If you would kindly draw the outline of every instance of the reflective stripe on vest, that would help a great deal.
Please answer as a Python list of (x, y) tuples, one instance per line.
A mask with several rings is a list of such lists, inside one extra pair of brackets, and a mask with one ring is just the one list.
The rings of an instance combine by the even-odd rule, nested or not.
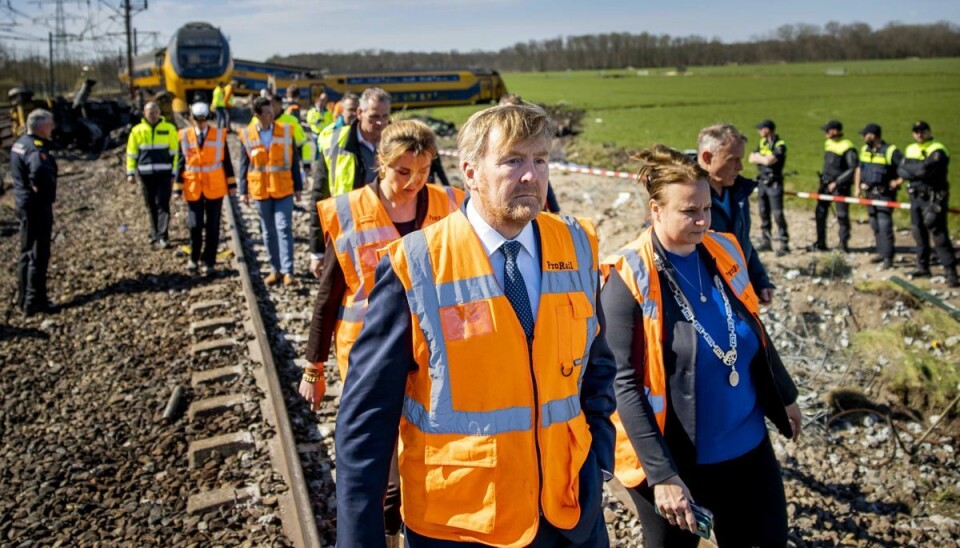
[[(391, 242), (398, 239), (399, 235), (377, 195), (370, 186), (330, 198), (319, 203), (317, 208), (323, 232), (331, 241), (346, 282), (347, 288), (338, 311), (338, 322), (335, 327), (337, 363), (343, 380), (347, 372), (349, 350), (356, 339), (365, 317), (368, 293), (374, 284), (376, 268), (379, 258), (377, 252)], [(421, 228), (428, 226), (457, 210), (463, 199), (463, 191), (446, 192), (435, 186), (427, 186), (428, 199), (427, 212)]]
[(861, 172), (861, 183), (872, 185), (882, 184), (897, 177), (891, 175), (889, 167), (893, 165), (893, 157), (894, 153), (897, 149), (893, 144), (882, 143), (880, 149), (875, 152), (874, 149), (867, 145), (862, 146), (859, 157)]
[[(505, 296), (494, 274), (436, 285), (428, 248), (423, 231), (417, 231), (403, 238), (413, 287), (407, 291), (407, 298), (429, 345), (431, 377), (433, 381), (429, 412), (418, 402), (405, 395), (403, 416), (424, 433), (443, 434), (490, 435), (531, 429), (531, 411), (527, 406), (479, 412), (453, 410), (446, 345), (440, 315), (441, 308)], [(581, 268), (576, 271), (542, 271), (541, 294), (582, 292), (596, 294), (592, 270)], [(544, 428), (556, 422), (566, 422), (580, 413), (579, 394), (565, 399), (542, 403), (540, 411)], [(574, 228), (575, 219), (565, 217), (573, 240), (579, 265), (592, 264), (592, 250), (585, 232)], [(587, 322), (587, 344), (581, 360), (584, 364), (596, 333), (598, 319), (593, 315)], [(582, 380), (583, 366), (579, 374)]]
[(561, 529), (572, 529), (581, 517), (579, 476), (590, 450), (592, 437), (580, 403), (580, 389), (588, 353), (599, 328), (596, 313), (596, 237), (590, 223), (543, 213), (536, 217), (540, 235), (541, 298), (531, 342), (527, 338), (492, 268), (484, 247), (462, 209), (433, 226), (412, 233), (385, 248), (395, 274), (403, 286), (412, 316), (413, 357), (418, 367), (407, 375), (400, 429), (402, 444), (399, 463), (405, 523), (420, 534), (443, 540), (476, 542), (499, 546), (525, 546), (531, 542), (542, 519)]
[(824, 146), (824, 151), (834, 154), (841, 157), (850, 149), (854, 148), (854, 144), (848, 139), (841, 139), (837, 140), (833, 139), (826, 139)]
[[(602, 267), (605, 280), (615, 270), (641, 307), (643, 318), (643, 330), (646, 341), (645, 345), (643, 390), (654, 414), (659, 430), (663, 433), (666, 421), (666, 371), (663, 359), (663, 344), (662, 295), (652, 238), (653, 232), (651, 227), (636, 240), (604, 261)], [(758, 314), (759, 304), (756, 294), (750, 283), (745, 260), (741, 248), (732, 235), (709, 231), (702, 242), (709, 255), (715, 260), (721, 276), (736, 296), (753, 315)], [(615, 475), (628, 487), (639, 485), (647, 476), (618, 416), (614, 414), (613, 421), (617, 430), (616, 463)]]
[[(260, 135), (260, 128), (258, 124), (251, 125), (239, 131), (240, 140), (250, 161), (247, 171), (248, 193), (253, 199), (282, 198), (293, 193), (292, 167), (293, 163), (293, 142), (290, 125), (276, 122), (271, 129), (271, 142), (268, 148), (262, 141)], [(279, 159), (281, 163), (274, 163), (278, 160), (274, 146), (282, 147), (282, 154)], [(254, 154), (258, 150), (262, 150), (261, 154)]]
[(203, 146), (199, 145), (198, 137), (194, 128), (187, 128), (180, 131), (180, 141), (184, 156), (184, 199), (188, 201), (197, 201), (201, 194), (209, 199), (215, 199), (222, 198), (227, 192), (226, 178), (223, 166), (226, 130), (208, 126)]
[(761, 139), (758, 153), (764, 156), (772, 156), (775, 149), (781, 146), (785, 146), (787, 144), (782, 140), (777, 140), (771, 147), (768, 139)]
[(943, 144), (937, 141), (932, 140), (921, 143), (913, 143), (908, 146), (905, 152), (905, 158), (913, 160), (924, 160), (932, 153), (939, 150), (949, 157), (949, 152)]

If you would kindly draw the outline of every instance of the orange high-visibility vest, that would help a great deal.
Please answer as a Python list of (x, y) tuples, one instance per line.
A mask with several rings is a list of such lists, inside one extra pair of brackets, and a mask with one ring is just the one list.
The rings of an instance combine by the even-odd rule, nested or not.
[(596, 231), (589, 221), (541, 213), (537, 218), (541, 245), (541, 296), (531, 347), (511, 305), (493, 271), (486, 250), (461, 209), (428, 228), (410, 234), (386, 248), (393, 269), (404, 287), (412, 316), (414, 358), (419, 367), (407, 377), (400, 431), (402, 449), (399, 456), (404, 523), (419, 534), (438, 539), (502, 546), (525, 546), (534, 539), (541, 515), (557, 528), (570, 529), (580, 520), (579, 472), (587, 457), (592, 439), (580, 402), (580, 384), (599, 325), (594, 305), (598, 288)]
[[(379, 257), (377, 252), (400, 236), (377, 195), (369, 185), (349, 193), (326, 199), (317, 203), (319, 217), (324, 234), (331, 241), (346, 282), (347, 290), (342, 300), (335, 329), (335, 353), (342, 382), (347, 372), (348, 355), (360, 332), (367, 308), (367, 297), (374, 284)], [(464, 193), (459, 189), (426, 185), (428, 196), (428, 209), (421, 228), (431, 225), (457, 210), (464, 199)]]
[(183, 150), (185, 166), (183, 177), (183, 192), (185, 201), (196, 201), (200, 199), (201, 194), (208, 199), (215, 199), (222, 198), (227, 192), (227, 184), (223, 164), (226, 142), (226, 130), (208, 126), (202, 147), (198, 144), (198, 139), (195, 129), (191, 127), (180, 130), (179, 135), (181, 147)]
[(253, 124), (238, 131), (241, 142), (250, 161), (247, 173), (247, 192), (252, 199), (257, 200), (284, 198), (294, 193), (292, 172), (293, 158), (293, 144), (290, 125), (278, 122), (274, 122), (272, 132), (272, 140), (268, 150), (261, 141), (259, 124)]
[[(601, 268), (605, 281), (613, 271), (619, 275), (642, 308), (644, 337), (646, 341), (643, 386), (661, 434), (665, 428), (667, 409), (666, 375), (663, 354), (663, 296), (655, 261), (652, 235), (654, 230), (650, 227), (637, 239), (602, 261)], [(750, 283), (746, 263), (741, 247), (732, 234), (709, 231), (703, 241), (704, 247), (715, 261), (722, 277), (734, 294), (755, 317), (759, 312), (759, 302), (753, 287)], [(634, 487), (642, 483), (647, 476), (617, 413), (612, 417), (617, 433), (615, 453), (616, 460), (615, 475), (625, 486)]]

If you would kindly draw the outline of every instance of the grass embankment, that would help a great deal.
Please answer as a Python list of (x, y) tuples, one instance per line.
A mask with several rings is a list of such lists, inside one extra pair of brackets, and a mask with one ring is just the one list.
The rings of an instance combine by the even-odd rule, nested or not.
[[(935, 137), (960, 155), (960, 62), (960, 58), (710, 67), (690, 67), (683, 76), (667, 69), (530, 73), (505, 73), (507, 88), (530, 101), (546, 104), (566, 103), (586, 110), (582, 134), (568, 148), (570, 161), (606, 167), (632, 169), (636, 166), (613, 165), (613, 148), (640, 149), (658, 141), (680, 149), (694, 148), (699, 129), (715, 122), (733, 122), (749, 136), (748, 150), (753, 150), (759, 138), (753, 127), (764, 117), (776, 120), (778, 132), (788, 145), (787, 190), (817, 191), (817, 172), (822, 166), (824, 136), (820, 128), (829, 118), (843, 121), (846, 135), (859, 147), (863, 141), (857, 133), (867, 122), (879, 123), (884, 129), (884, 138), (904, 150), (911, 141), (910, 126), (919, 118), (931, 123)], [(482, 106), (431, 109), (429, 114), (455, 122), (458, 126)], [(960, 168), (954, 167), (951, 206), (960, 209)], [(903, 210), (896, 215), (900, 226), (909, 225), (909, 214)], [(793, 207), (813, 208), (812, 200), (793, 200)], [(951, 215), (952, 232), (960, 231), (960, 215)], [(746, 166), (745, 175), (756, 175), (754, 166)], [(864, 208), (854, 207), (855, 215), (865, 215)], [(842, 76), (827, 75), (840, 70), (846, 71)], [(898, 198), (906, 200), (905, 191)]]

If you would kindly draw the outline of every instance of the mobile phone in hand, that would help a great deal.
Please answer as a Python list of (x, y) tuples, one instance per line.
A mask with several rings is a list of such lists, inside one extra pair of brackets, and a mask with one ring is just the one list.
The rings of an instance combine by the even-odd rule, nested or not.
[[(691, 502), (690, 507), (694, 515), (697, 526), (696, 534), (705, 539), (709, 539), (712, 531), (714, 517), (712, 512), (696, 504)], [(654, 504), (654, 509), (657, 514), (663, 516), (656, 504)]]

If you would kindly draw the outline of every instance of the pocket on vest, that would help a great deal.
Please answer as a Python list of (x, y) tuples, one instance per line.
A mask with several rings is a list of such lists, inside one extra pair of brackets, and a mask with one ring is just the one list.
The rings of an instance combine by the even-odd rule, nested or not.
[(488, 436), (438, 435), (426, 435), (424, 453), (426, 498), (423, 518), (429, 522), (481, 533), (489, 533), (493, 530), (496, 514), (496, 470), (497, 460), (496, 439)]
[(564, 376), (571, 376), (575, 369), (579, 372), (586, 349), (587, 333), (587, 318), (592, 315), (592, 307), (586, 296), (581, 293), (568, 293), (569, 303), (557, 307), (558, 345), (558, 355), (561, 371)]

